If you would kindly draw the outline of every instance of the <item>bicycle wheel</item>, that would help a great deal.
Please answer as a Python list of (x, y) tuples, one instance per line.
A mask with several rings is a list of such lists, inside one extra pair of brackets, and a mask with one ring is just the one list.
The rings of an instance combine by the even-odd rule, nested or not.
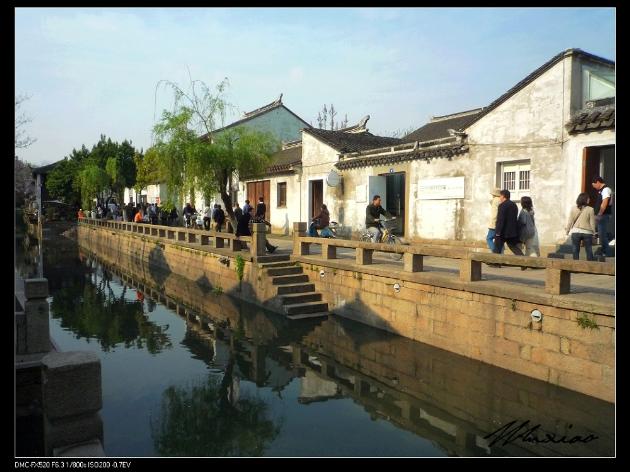
[[(402, 245), (402, 242), (399, 237), (390, 234), (387, 240), (386, 244), (395, 245)], [(392, 259), (396, 261), (400, 261), (403, 257), (403, 253), (389, 253), (389, 257)]]
[(372, 238), (370, 234), (368, 233), (364, 233), (366, 234), (362, 234), (360, 238), (360, 241), (365, 242), (372, 242)]

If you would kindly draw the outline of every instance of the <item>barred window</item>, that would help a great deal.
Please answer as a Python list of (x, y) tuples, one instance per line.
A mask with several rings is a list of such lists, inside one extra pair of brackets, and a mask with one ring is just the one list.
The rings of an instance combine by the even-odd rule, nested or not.
[(502, 188), (505, 189), (512, 191), (515, 189), (515, 176), (516, 172), (512, 171), (513, 172), (504, 172), (503, 175), (503, 183)]
[(530, 171), (528, 170), (523, 170), (519, 171), (519, 190), (529, 190)]

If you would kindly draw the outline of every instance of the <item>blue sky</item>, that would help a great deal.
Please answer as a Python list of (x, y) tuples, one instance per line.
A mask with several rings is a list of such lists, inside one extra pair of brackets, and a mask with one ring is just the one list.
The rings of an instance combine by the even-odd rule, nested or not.
[[(316, 123), (316, 115), (324, 103), (334, 103), (340, 117), (347, 113), (351, 125), (369, 113), (368, 129), (375, 134), (388, 135), (397, 130), (423, 126), (432, 115), (443, 115), (487, 105), (561, 50), (577, 47), (615, 61), (615, 10), (611, 8), (368, 8), (364, 9), (334, 8), (134, 9), (16, 8), (16, 92), (32, 96), (22, 108), (33, 120), (25, 130), (38, 141), (16, 155), (35, 164), (55, 162), (83, 144), (91, 147), (103, 133), (115, 140), (129, 139), (138, 147), (148, 148), (155, 115), (172, 104), (172, 94), (164, 89), (155, 95), (156, 84), (161, 78), (186, 84), (189, 69), (193, 77), (214, 85), (227, 76), (230, 82), (227, 98), (243, 113), (275, 100), (282, 92), (284, 104), (308, 122)], [(227, 122), (239, 118), (235, 113)]]

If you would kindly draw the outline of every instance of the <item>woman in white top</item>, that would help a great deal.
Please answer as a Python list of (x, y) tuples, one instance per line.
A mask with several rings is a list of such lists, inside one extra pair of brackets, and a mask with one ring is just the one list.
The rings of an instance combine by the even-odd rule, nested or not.
[(588, 262), (594, 260), (592, 249), (592, 238), (596, 231), (596, 222), (593, 208), (589, 206), (589, 197), (587, 193), (580, 193), (576, 201), (576, 207), (572, 208), (569, 217), (566, 228), (566, 233), (571, 235), (573, 250), (573, 260), (579, 260), (580, 244), (583, 240)]

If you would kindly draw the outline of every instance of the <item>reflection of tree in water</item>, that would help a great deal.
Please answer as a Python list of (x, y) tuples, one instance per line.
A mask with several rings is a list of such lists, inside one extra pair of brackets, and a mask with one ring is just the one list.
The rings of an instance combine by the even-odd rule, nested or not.
[(187, 388), (171, 386), (163, 394), (162, 410), (159, 420), (152, 425), (152, 434), (156, 450), (163, 456), (262, 456), (267, 445), (276, 438), (282, 426), (267, 416), (268, 405), (261, 399), (238, 394), (238, 378), (233, 375), (234, 361), (233, 356), (229, 361), (222, 380), (215, 376), (208, 376), (207, 382)]
[(103, 269), (101, 278), (98, 282), (95, 276), (91, 282), (85, 280), (60, 289), (54, 294), (51, 309), (53, 318), (61, 319), (61, 326), (74, 332), (77, 338), (96, 338), (105, 352), (122, 343), (127, 348), (134, 346), (154, 354), (173, 346), (167, 333), (168, 325), (163, 327), (150, 322), (144, 314), (142, 301), (129, 302), (125, 298), (127, 289), (125, 285), (120, 295), (116, 296), (110, 284), (112, 274)]

